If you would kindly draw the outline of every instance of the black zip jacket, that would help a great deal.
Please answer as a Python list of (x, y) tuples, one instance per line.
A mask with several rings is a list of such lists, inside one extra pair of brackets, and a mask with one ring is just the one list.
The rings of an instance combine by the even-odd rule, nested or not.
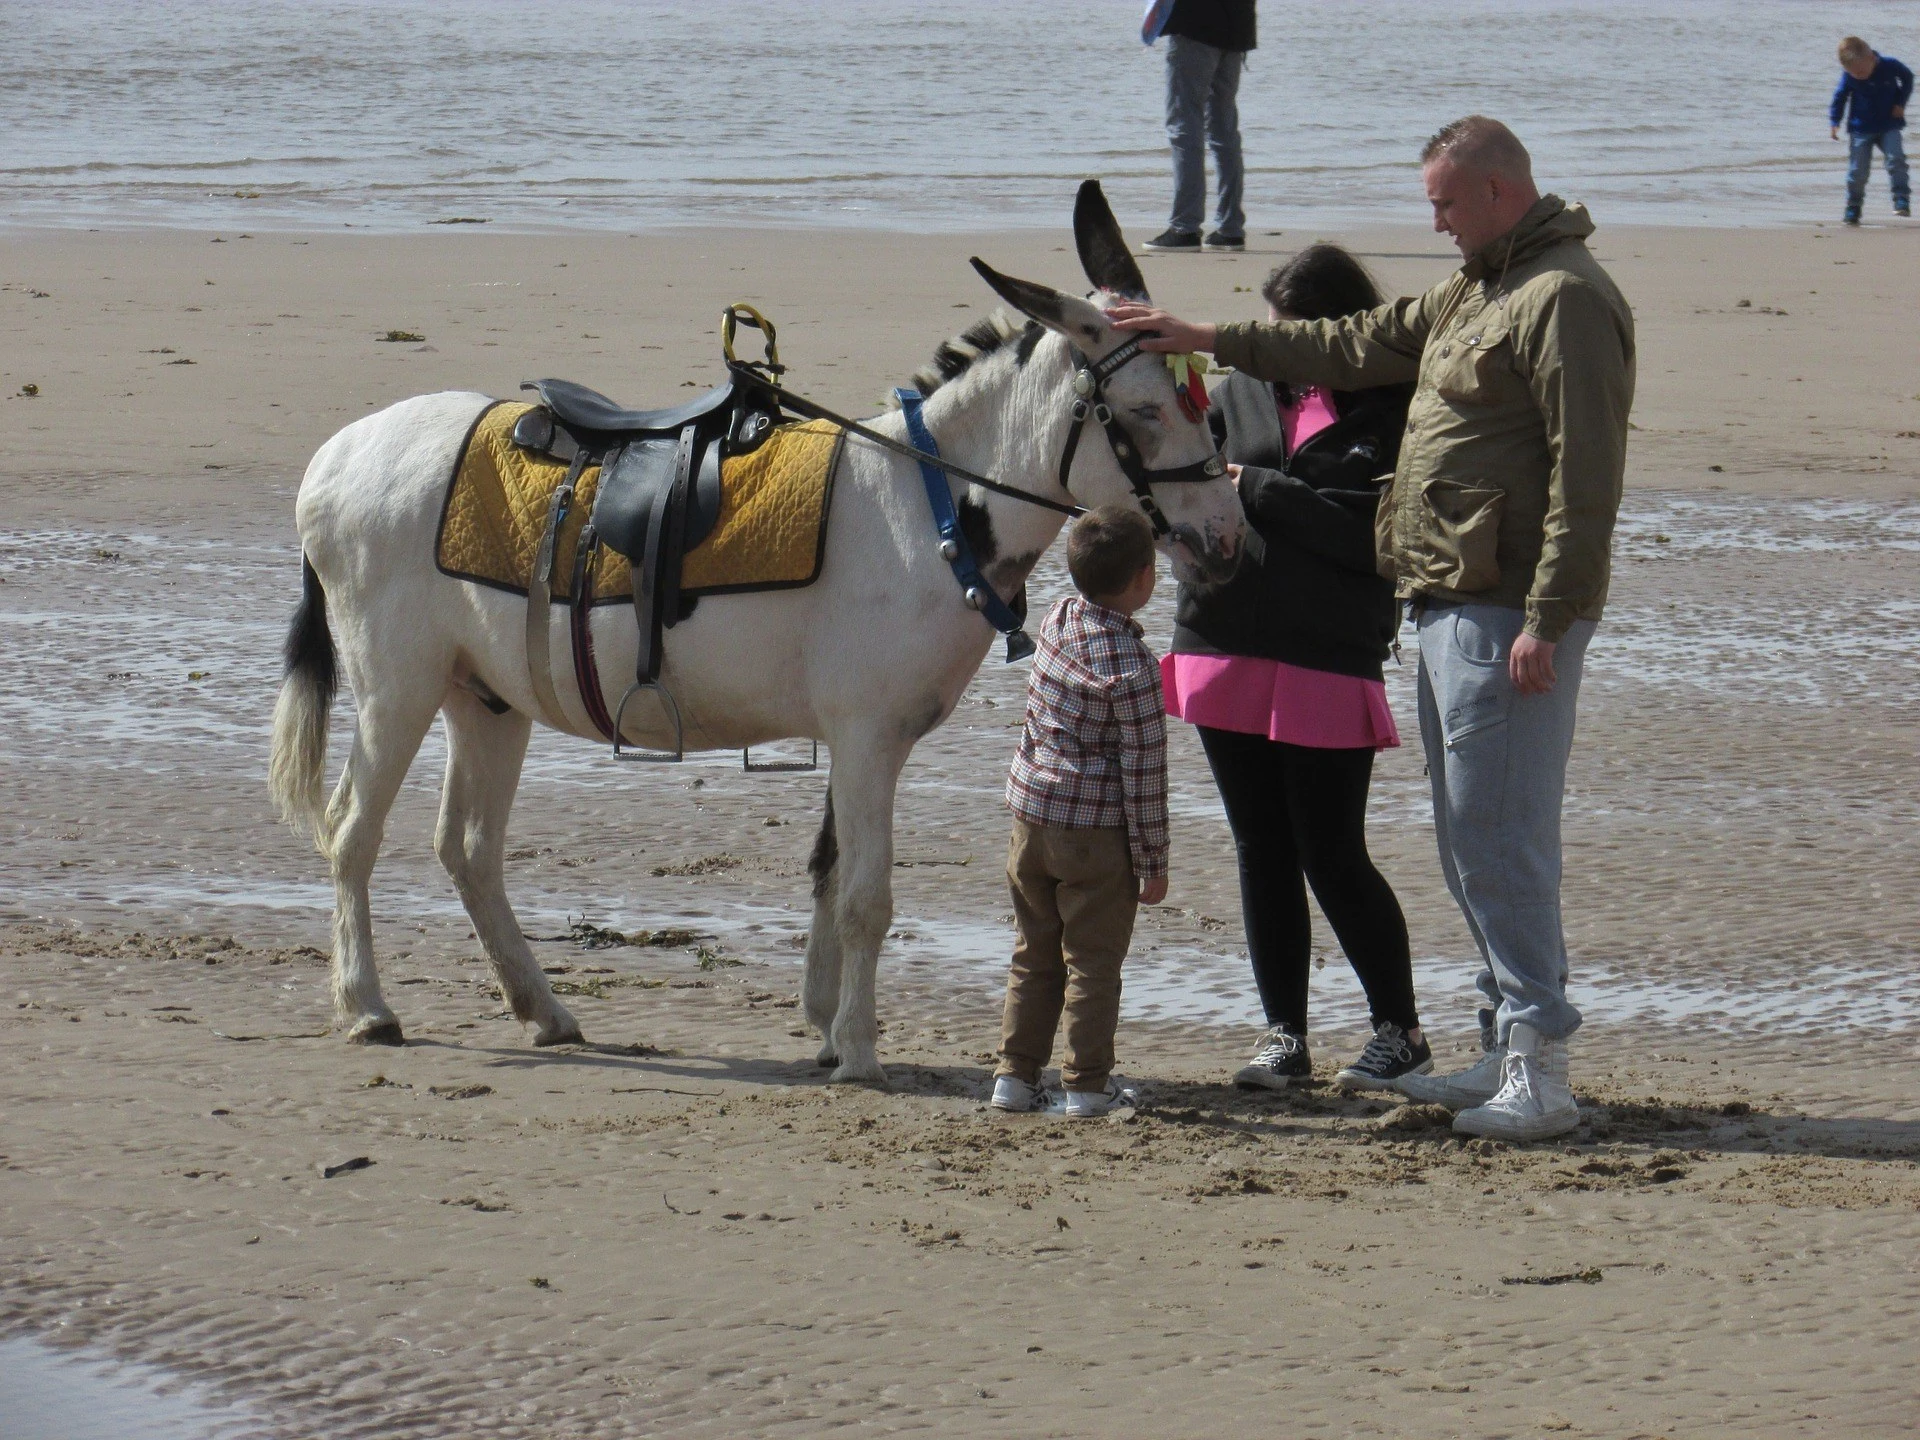
[(1256, 49), (1256, 0), (1178, 0), (1162, 34), (1188, 38), (1222, 50), (1248, 52)]
[(1288, 456), (1272, 386), (1236, 372), (1214, 391), (1211, 421), (1226, 460), (1244, 466), (1240, 492), (1250, 525), (1245, 556), (1233, 579), (1219, 587), (1179, 587), (1173, 652), (1261, 657), (1333, 673), (1378, 679), (1397, 631), (1399, 617), (1392, 584), (1377, 574), (1373, 523), (1382, 484), (1394, 471), (1411, 395), (1410, 385), (1334, 394), (1339, 421), (1311, 437)]

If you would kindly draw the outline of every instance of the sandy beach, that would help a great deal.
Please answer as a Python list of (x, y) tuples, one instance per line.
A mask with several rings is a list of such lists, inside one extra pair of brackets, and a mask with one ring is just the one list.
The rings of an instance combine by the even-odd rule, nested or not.
[[(262, 776), (281, 636), (299, 583), (291, 503), (306, 459), (342, 423), (410, 394), (564, 374), (638, 405), (717, 380), (719, 309), (741, 298), (772, 314), (799, 389), (860, 415), (991, 303), (965, 257), (1066, 288), (1081, 286), (1067, 230), (945, 235), (693, 230), (621, 235), (14, 232), (0, 248), (0, 629), (9, 672), (0, 723), (0, 1329), (157, 1363), (233, 1405), (233, 1432), (280, 1436), (1209, 1435), (1258, 1423), (1305, 1435), (1883, 1436), (1911, 1428), (1911, 1332), (1920, 1289), (1920, 1099), (1911, 845), (1920, 817), (1920, 391), (1909, 340), (1919, 230), (1612, 228), (1594, 244), (1637, 309), (1641, 376), (1612, 604), (1590, 658), (1566, 817), (1572, 996), (1589, 1014), (1573, 1055), (1587, 1122), (1567, 1143), (1520, 1149), (1457, 1142), (1428, 1115), (1315, 1087), (1269, 1100), (1223, 1085), (1255, 1033), (1229, 843), (1197, 743), (1173, 727), (1174, 893), (1140, 928), (1119, 1045), (1141, 1107), (1095, 1125), (991, 1114), (982, 1105), (1007, 936), (1000, 789), (1025, 673), (991, 664), (906, 771), (897, 834), (896, 929), (881, 967), (889, 1093), (826, 1088), (794, 1005), (820, 775), (746, 777), (730, 755), (636, 775), (589, 746), (536, 735), (510, 841), (509, 887), (591, 1045), (536, 1053), (501, 1005), (430, 843), (442, 746), (431, 736), (395, 809), (373, 899), (386, 986), (413, 1043), (374, 1053), (325, 1033), (329, 889), (319, 857), (272, 821)], [(1381, 756), (1371, 832), (1408, 914), (1424, 1011), (1449, 1063), (1472, 1038), (1467, 935), (1437, 873), (1417, 745)], [(1456, 263), (1442, 238), (1416, 227), (1257, 234), (1247, 255), (1145, 259), (1155, 297), (1180, 313), (1253, 316), (1267, 268), (1314, 238), (1349, 243), (1398, 292), (1425, 287)], [(1353, 980), (1332, 948), (1315, 982), (1316, 1058), (1327, 1077), (1363, 1036)], [(692, 943), (588, 948), (574, 923), (689, 931)], [(1401, 731), (1414, 738), (1410, 664), (1389, 679)], [(1157, 647), (1171, 627), (1166, 597), (1147, 617)]]

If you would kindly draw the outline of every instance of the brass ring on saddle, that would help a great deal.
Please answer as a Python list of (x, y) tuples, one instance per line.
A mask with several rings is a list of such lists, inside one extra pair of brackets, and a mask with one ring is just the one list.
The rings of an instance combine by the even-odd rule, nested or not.
[[(785, 368), (778, 360), (775, 325), (753, 306), (744, 302), (733, 302), (723, 312), (721, 335), (724, 359), (728, 364), (745, 363), (773, 375), (781, 374)], [(738, 323), (744, 323), (760, 331), (763, 336), (765, 355), (762, 362), (739, 362), (735, 354), (734, 343)]]

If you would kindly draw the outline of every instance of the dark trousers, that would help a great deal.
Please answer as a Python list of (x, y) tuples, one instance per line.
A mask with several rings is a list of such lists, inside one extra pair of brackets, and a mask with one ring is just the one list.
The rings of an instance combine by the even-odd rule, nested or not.
[(1306, 1034), (1311, 931), (1306, 889), (1309, 883), (1366, 993), (1372, 1018), (1410, 1028), (1418, 1024), (1405, 919), (1391, 887), (1372, 862), (1365, 841), (1365, 811), (1374, 758), (1372, 749), (1329, 750), (1289, 745), (1253, 735), (1197, 726), (1238, 850), (1244, 923), (1254, 972), (1268, 1023)]

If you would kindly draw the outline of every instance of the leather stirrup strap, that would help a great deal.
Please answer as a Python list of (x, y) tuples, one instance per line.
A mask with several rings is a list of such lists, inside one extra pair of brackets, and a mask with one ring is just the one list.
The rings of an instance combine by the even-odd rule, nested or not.
[(550, 501), (547, 521), (538, 547), (528, 589), (526, 645), (530, 676), (535, 699), (543, 720), (553, 728), (565, 730), (569, 722), (554, 685), (550, 649), (550, 619), (553, 575), (559, 533), (571, 509), (577, 483), (588, 461), (584, 447), (577, 451), (567, 474)]
[(681, 431), (673, 481), (656, 494), (649, 514), (646, 538), (640, 560), (631, 569), (633, 599), (638, 629), (635, 675), (637, 684), (656, 682), (661, 667), (662, 645), (661, 587), (663, 562), (667, 557), (668, 523), (675, 491), (681, 489), (690, 470), (696, 427), (689, 425)]
[(666, 521), (667, 532), (657, 595), (656, 646), (664, 652), (663, 632), (679, 623), (681, 583), (686, 545), (687, 518), (696, 482), (696, 442), (690, 426), (683, 434), (677, 460), (675, 481), (670, 491)]
[(570, 629), (575, 677), (585, 712), (603, 738), (610, 741), (614, 738), (613, 720), (608, 712), (594, 652), (591, 628), (593, 566), (599, 550), (599, 539), (590, 519), (583, 528), (577, 545), (573, 575)]

